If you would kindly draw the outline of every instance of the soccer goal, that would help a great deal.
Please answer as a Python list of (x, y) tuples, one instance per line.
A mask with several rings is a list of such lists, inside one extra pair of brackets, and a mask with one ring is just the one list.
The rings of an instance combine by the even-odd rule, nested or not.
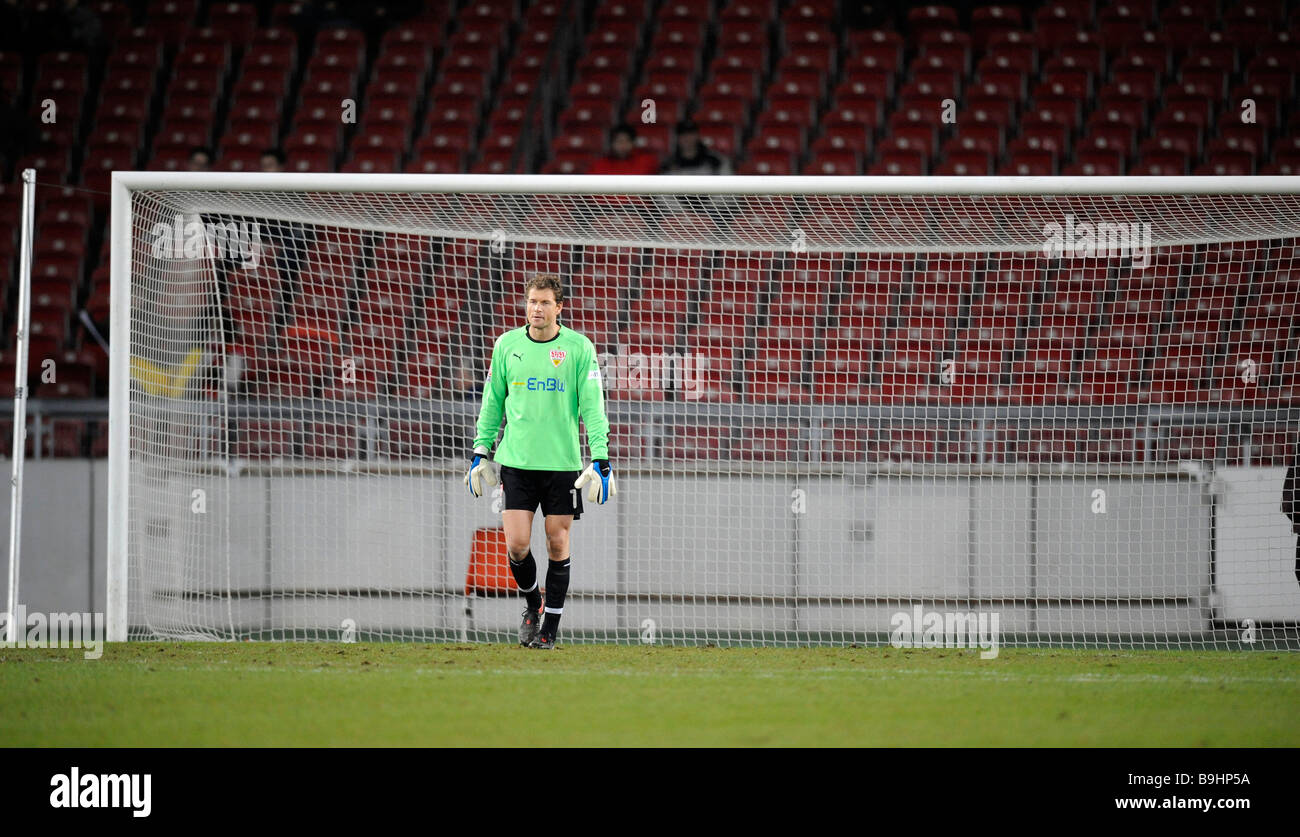
[[(1297, 647), (1300, 596), (1295, 537), (1280, 510), (1283, 474), (1300, 444), (1300, 178), (594, 177), (114, 173), (113, 177), (109, 638), (513, 640), (521, 607), (503, 563), (499, 495), (473, 500), (462, 484), (491, 349), (497, 335), (523, 325), (523, 284), (538, 273), (556, 274), (566, 287), (560, 324), (590, 337), (599, 352), (618, 496), (575, 522), (564, 642), (1170, 647)], [(547, 555), (539, 518), (532, 551)]]

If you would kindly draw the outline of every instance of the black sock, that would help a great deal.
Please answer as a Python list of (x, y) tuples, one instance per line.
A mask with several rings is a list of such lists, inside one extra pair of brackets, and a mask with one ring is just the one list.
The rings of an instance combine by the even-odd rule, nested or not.
[(517, 562), (513, 559), (509, 559), (509, 567), (519, 589), (526, 599), (529, 608), (535, 611), (541, 607), (541, 595), (538, 590), (536, 562), (530, 550), (523, 559)]
[(549, 637), (555, 638), (569, 585), (571, 557), (559, 561), (549, 561), (546, 579), (546, 597), (544, 618), (541, 632)]

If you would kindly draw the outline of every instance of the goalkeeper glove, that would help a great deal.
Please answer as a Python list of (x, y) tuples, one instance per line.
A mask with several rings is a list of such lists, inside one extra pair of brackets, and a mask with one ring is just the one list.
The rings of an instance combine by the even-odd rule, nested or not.
[(487, 487), (495, 486), (498, 482), (498, 477), (492, 464), (487, 458), (487, 453), (485, 449), (479, 448), (473, 452), (470, 465), (463, 482), (469, 487), (470, 494), (476, 498), (483, 495)]
[(575, 488), (581, 489), (587, 485), (587, 501), (603, 505), (608, 499), (617, 494), (612, 473), (612, 467), (607, 459), (596, 459), (580, 476), (574, 483)]

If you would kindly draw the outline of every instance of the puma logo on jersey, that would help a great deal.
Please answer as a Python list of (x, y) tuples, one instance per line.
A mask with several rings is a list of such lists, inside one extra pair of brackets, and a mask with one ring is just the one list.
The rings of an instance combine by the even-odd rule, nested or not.
[(522, 355), (518, 353), (512, 353), (513, 357), (522, 361)]

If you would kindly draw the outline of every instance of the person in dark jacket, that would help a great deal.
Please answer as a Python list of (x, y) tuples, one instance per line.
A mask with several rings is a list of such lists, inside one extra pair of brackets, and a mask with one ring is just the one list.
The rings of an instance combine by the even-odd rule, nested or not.
[(698, 125), (689, 119), (678, 124), (676, 131), (677, 140), (675, 153), (665, 166), (663, 173), (671, 175), (729, 175), (733, 173), (730, 161), (714, 152), (705, 145), (700, 136)]
[(636, 131), (631, 125), (624, 123), (615, 127), (610, 134), (609, 154), (593, 161), (588, 170), (588, 174), (621, 175), (652, 175), (658, 172), (659, 165), (658, 158), (651, 152), (638, 150), (635, 145)]
[[(1300, 473), (1300, 448), (1298, 448), (1284, 478), (1282, 493), (1281, 510), (1291, 521), (1293, 534), (1300, 535), (1300, 509), (1297, 505), (1300, 500)], [(1298, 537), (1296, 554), (1295, 571), (1297, 582), (1300, 582), (1300, 537)]]

